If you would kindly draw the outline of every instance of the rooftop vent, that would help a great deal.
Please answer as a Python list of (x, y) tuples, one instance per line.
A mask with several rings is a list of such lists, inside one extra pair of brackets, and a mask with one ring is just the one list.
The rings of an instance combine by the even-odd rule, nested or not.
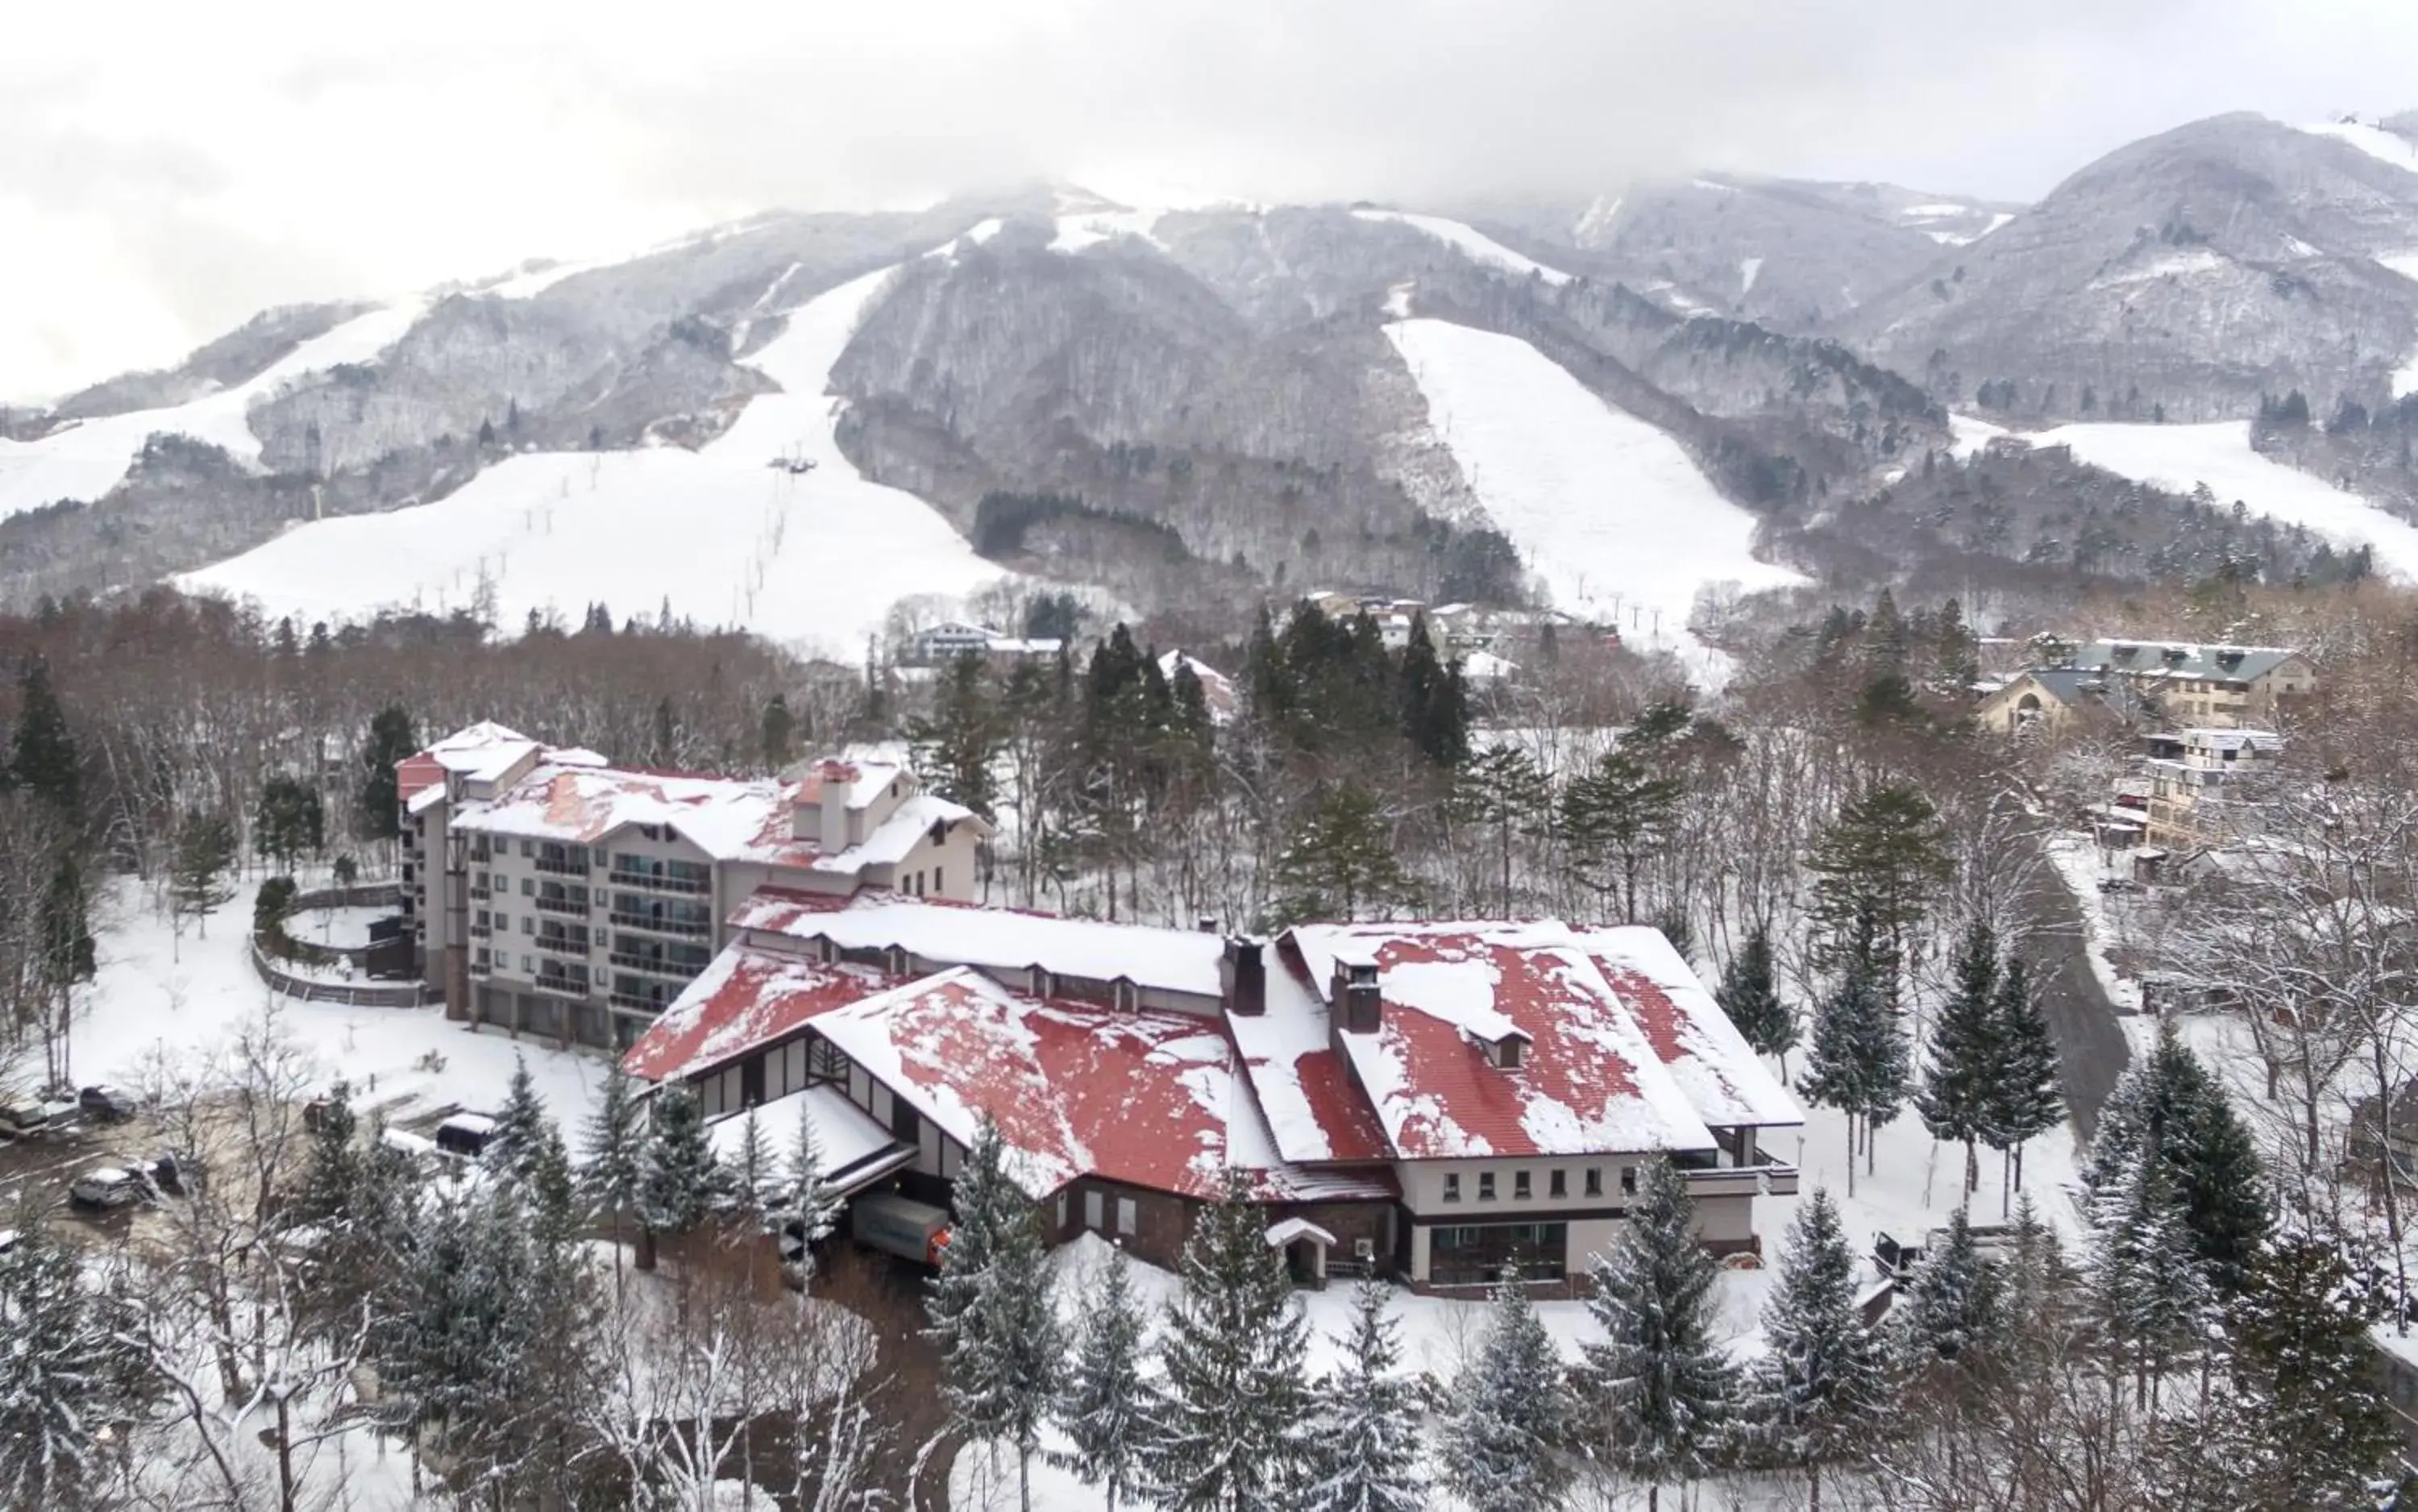
[(1383, 1006), (1377, 962), (1373, 955), (1337, 955), (1330, 989), (1330, 1009), (1347, 1032), (1374, 1033), (1382, 1027)]

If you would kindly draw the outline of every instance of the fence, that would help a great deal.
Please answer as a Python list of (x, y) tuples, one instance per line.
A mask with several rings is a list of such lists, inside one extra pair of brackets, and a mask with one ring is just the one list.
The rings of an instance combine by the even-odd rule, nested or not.
[(428, 1000), (421, 983), (331, 983), (294, 973), (268, 955), (255, 939), (249, 941), (249, 954), (256, 973), (276, 992), (303, 1000), (334, 1002), (356, 1006), (419, 1008)]
[[(416, 1007), (429, 1001), (420, 982), (329, 982), (288, 969), (280, 957), (303, 965), (325, 967), (347, 964), (356, 971), (366, 971), (372, 953), (380, 946), (334, 947), (296, 939), (284, 933), (280, 920), (277, 954), (264, 948), (260, 933), (254, 933), (248, 945), (255, 972), (277, 992), (303, 1000), (338, 1002), (355, 1006)], [(390, 880), (310, 890), (296, 894), (287, 915), (324, 909), (369, 907), (401, 907), (401, 885)]]

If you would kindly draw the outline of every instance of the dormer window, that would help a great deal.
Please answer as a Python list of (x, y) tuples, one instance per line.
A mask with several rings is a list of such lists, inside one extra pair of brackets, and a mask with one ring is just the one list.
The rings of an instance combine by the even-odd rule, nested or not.
[(1139, 986), (1131, 978), (1121, 977), (1112, 981), (1112, 1007), (1120, 1013), (1133, 1013), (1139, 1010)]
[(1027, 985), (1029, 992), (1036, 998), (1046, 998), (1051, 995), (1053, 988), (1051, 974), (1046, 967), (1035, 964), (1027, 968)]
[(1489, 1045), (1490, 1061), (1499, 1069), (1513, 1071), (1521, 1069), (1524, 1059), (1525, 1040), (1518, 1036), (1508, 1036)]
[(908, 974), (910, 970), (910, 954), (904, 946), (893, 944), (884, 951), (885, 967), (891, 974), (903, 976)]
[(825, 964), (836, 962), (840, 957), (840, 949), (829, 935), (818, 935), (813, 938), (811, 948), (816, 959)]

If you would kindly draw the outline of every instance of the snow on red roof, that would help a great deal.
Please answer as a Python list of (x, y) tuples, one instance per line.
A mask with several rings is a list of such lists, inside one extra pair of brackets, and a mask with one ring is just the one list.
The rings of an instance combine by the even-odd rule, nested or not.
[(733, 946), (723, 951), (669, 1005), (622, 1058), (628, 1075), (662, 1083), (693, 1077), (792, 1034), (817, 1017), (895, 985), (895, 979), (869, 966), (821, 963), (793, 954)]
[(1267, 971), (1263, 1012), (1258, 1015), (1227, 1014), (1227, 1024), (1281, 1158), (1292, 1162), (1381, 1161), (1390, 1157), (1385, 1135), (1369, 1103), (1353, 1083), (1350, 1070), (1332, 1046), (1326, 1000), (1293, 971), (1279, 967)]
[[(1340, 1033), (1343, 1047), (1395, 1153), (1404, 1159), (1711, 1150), (1713, 1138), (1616, 994), (1566, 925), (1546, 924), (1457, 923), (1301, 926), (1289, 934), (1288, 968), (1297, 961), (1312, 990), (1324, 990), (1339, 955), (1362, 950), (1376, 958), (1385, 1013), (1378, 1031)], [(1532, 1042), (1518, 1070), (1497, 1067), (1479, 1042), (1520, 1034)]]
[(1788, 1126), (1804, 1123), (1803, 1108), (1757, 1057), (1689, 965), (1659, 929), (1631, 925), (1578, 931), (1580, 942), (1622, 1000), (1667, 1069), (1706, 1123), (1724, 1126)]
[(1058, 975), (1104, 982), (1125, 977), (1143, 987), (1214, 999), (1221, 998), (1221, 937), (1202, 931), (1099, 922), (906, 896), (881, 890), (845, 897), (769, 887), (760, 889), (730, 914), (734, 928), (807, 939), (823, 936), (845, 949), (877, 949), (898, 945), (927, 960), (975, 966), (1006, 973), (1037, 965)]
[(1233, 1075), (1232, 1049), (1212, 1022), (1186, 1014), (1113, 1011), (1025, 997), (972, 970), (957, 968), (882, 993), (818, 1018), (815, 1029), (957, 1142), (970, 1145), (986, 1113), (999, 1125), (1017, 1182), (1037, 1199), (1085, 1175), (1204, 1199), (1219, 1194), (1230, 1163), (1249, 1173), (1255, 1192), (1268, 1201), (1392, 1196), (1383, 1181), (1298, 1171), (1277, 1161), (1256, 1105)]

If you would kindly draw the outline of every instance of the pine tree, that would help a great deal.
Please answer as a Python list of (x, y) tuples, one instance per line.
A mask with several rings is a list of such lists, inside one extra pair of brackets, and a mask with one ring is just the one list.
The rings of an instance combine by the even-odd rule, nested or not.
[(1596, 1262), (1589, 1309), (1608, 1337), (1586, 1347), (1584, 1384), (1593, 1420), (1593, 1446), (1602, 1463), (1647, 1483), (1650, 1507), (1659, 1506), (1659, 1488), (1668, 1479), (1691, 1480), (1707, 1471), (1734, 1416), (1737, 1384), (1729, 1360), (1713, 1339), (1715, 1264), (1694, 1235), (1692, 1206), (1682, 1172), (1663, 1159), (1644, 1166), (1626, 1224), (1612, 1250)]
[(1758, 925), (1725, 967), (1715, 995), (1718, 1003), (1755, 1053), (1782, 1058), (1784, 1069), (1786, 1052), (1798, 1044), (1798, 1032), (1795, 1017), (1779, 995), (1771, 944), (1768, 930)]
[(483, 1159), (487, 1167), (517, 1178), (526, 1178), (540, 1143), (551, 1125), (524, 1058), (516, 1053), (514, 1072), (509, 1082), (506, 1098), (497, 1112)]
[(1615, 900), (1622, 921), (1634, 924), (1640, 917), (1639, 884), (1647, 865), (1669, 848), (1684, 787), (1676, 778), (1656, 772), (1650, 760), (1662, 742), (1628, 741), (1599, 757), (1593, 769), (1570, 781), (1563, 790), (1559, 820), (1580, 882), (1599, 895)]
[(1474, 1512), (1528, 1512), (1564, 1505), (1573, 1474), (1568, 1452), (1572, 1413), (1562, 1366), (1537, 1315), (1516, 1266), (1507, 1266), (1495, 1291), (1487, 1331), (1477, 1356), (1454, 1382), (1452, 1399), (1442, 1427), (1439, 1453), (1444, 1483)]
[(1001, 709), (987, 682), (981, 658), (966, 651), (940, 669), (930, 715), (910, 719), (907, 731), (916, 770), (936, 795), (963, 804), (987, 818), (995, 817), (997, 759), (1007, 734)]
[(2113, 1347), (2133, 1361), (2140, 1403), (2150, 1405), (2167, 1364), (2200, 1336), (2212, 1316), (2213, 1291), (2205, 1264), (2196, 1253), (2173, 1176), (2153, 1144), (2135, 1145), (2129, 1164), (2105, 1176), (2091, 1193), (2088, 1213), (2091, 1232), (2086, 1265), (2093, 1306)]
[(253, 821), (253, 849), (278, 863), (283, 871), (290, 873), (298, 857), (320, 849), (325, 841), (323, 811), (317, 789), (294, 778), (278, 773), (264, 781)]
[(1241, 1174), (1230, 1171), (1221, 1199), (1200, 1212), (1179, 1264), (1182, 1290), (1166, 1320), (1162, 1336), (1163, 1397), (1143, 1455), (1144, 1473), (1158, 1504), (1182, 1512), (1243, 1512), (1289, 1504), (1304, 1475), (1309, 1400), (1304, 1379), (1307, 1327), (1279, 1258), (1265, 1241), (1263, 1211), (1251, 1202)]
[(1768, 1350), (1753, 1381), (1759, 1424), (1783, 1457), (1807, 1472), (1810, 1512), (1819, 1512), (1822, 1466), (1874, 1428), (1886, 1398), (1883, 1352), (1861, 1320), (1856, 1302), (1856, 1261), (1847, 1245), (1836, 1207), (1826, 1190), (1818, 1188), (1797, 1208), (1774, 1288), (1762, 1309)]
[(1007, 1170), (1005, 1145), (994, 1122), (984, 1118), (953, 1188), (954, 1224), (927, 1297), (927, 1313), (941, 1359), (942, 1393), (960, 1429), (974, 1441), (1007, 1442), (1018, 1454), (1020, 1506), (1030, 1512), (1030, 1464), (1056, 1400), (1064, 1364), (1064, 1343), (1036, 1207)]
[(368, 744), (362, 756), (364, 774), (360, 793), (360, 834), (371, 839), (390, 839), (400, 834), (400, 815), (396, 766), (418, 750), (413, 725), (408, 713), (399, 706), (388, 706), (371, 719)]
[(1943, 1237), (1926, 1252), (1905, 1285), (1902, 1302), (1890, 1314), (1902, 1354), (1913, 1365), (1958, 1358), (1996, 1337), (2003, 1320), (2002, 1287), (1997, 1269), (1980, 1255), (1967, 1208), (1961, 1204), (1952, 1214)]
[(1550, 787), (1532, 758), (1517, 746), (1494, 743), (1470, 757), (1456, 772), (1452, 795), (1452, 816), (1479, 832), (1493, 855), (1492, 870), (1497, 871), (1499, 912), (1506, 917), (1512, 913), (1514, 863), (1517, 841), (1541, 833), (1548, 826)]
[(641, 1252), (641, 1269), (652, 1268), (654, 1239), (694, 1232), (725, 1199), (727, 1180), (714, 1156), (696, 1094), (682, 1085), (666, 1085), (654, 1095), (651, 1124), (646, 1136), (637, 1184), (636, 1211), (646, 1243)]
[(1969, 1194), (1978, 1186), (1978, 1143), (1992, 1132), (1999, 1077), (2006, 1061), (1999, 1036), (2006, 1026), (1997, 1012), (1998, 968), (1996, 937), (1987, 924), (1977, 920), (1968, 926), (1954, 963), (1954, 985), (1931, 1031), (1922, 1086), (1914, 1099), (1917, 1111), (1934, 1139), (1960, 1142), (1965, 1149), (1964, 1191)]
[(1856, 1144), (1860, 1137), (1869, 1162), (1873, 1157), (1873, 1132), (1893, 1119), (1905, 1096), (1908, 1053), (1904, 1032), (1879, 988), (1871, 957), (1877, 944), (1869, 919), (1859, 926), (1857, 939), (1848, 951), (1840, 980), (1817, 1009), (1806, 1069), (1798, 1085), (1809, 1101), (1841, 1109), (1849, 1118), (1849, 1191), (1853, 1194)]
[(1083, 1312), (1056, 1408), (1056, 1422), (1072, 1447), (1052, 1459), (1104, 1491), (1108, 1512), (1138, 1491), (1141, 1450), (1152, 1406), (1151, 1391), (1141, 1373), (1145, 1323), (1132, 1288), (1130, 1265), (1122, 1250), (1115, 1250), (1095, 1276), (1096, 1291), (1082, 1298)]
[(762, 1130), (755, 1107), (742, 1111), (740, 1149), (730, 1159), (726, 1175), (727, 1195), (732, 1214), (749, 1221), (750, 1230), (767, 1226), (780, 1211), (786, 1192), (780, 1170)]
[(2021, 1185), (2023, 1148), (2030, 1139), (2060, 1123), (2065, 1116), (2058, 1049), (2036, 994), (2030, 989), (2028, 970), (2021, 957), (2010, 955), (2001, 973), (1992, 1003), (1997, 1060), (1989, 1078), (1983, 1125), (1986, 1143), (2010, 1154), (2011, 1168), (2004, 1185), (2011, 1190)]
[(191, 915), (199, 922), (205, 937), (207, 915), (234, 896), (227, 876), (235, 862), (236, 844), (233, 830), (222, 815), (198, 810), (186, 817), (177, 829), (169, 879), (171, 908), (177, 916)]
[(13, 735), (8, 774), (9, 781), (39, 800), (73, 831), (81, 832), (84, 822), (80, 753), (50, 680), (46, 664), (38, 657), (26, 661), (20, 673), (18, 723)]
[(96, 1284), (82, 1255), (38, 1223), (29, 1225), (0, 1256), (0, 1327), (8, 1345), (0, 1350), (0, 1504), (10, 1507), (70, 1509), (115, 1505), (112, 1425), (139, 1418), (152, 1379), (131, 1338), (136, 1302), (124, 1288), (122, 1271), (111, 1267)]
[(825, 1184), (823, 1156), (812, 1120), (802, 1115), (788, 1163), (780, 1203), (774, 1214), (783, 1232), (795, 1234), (798, 1249), (795, 1262), (802, 1293), (815, 1272), (814, 1246), (827, 1237), (834, 1228), (840, 1205)]
[(776, 693), (766, 702), (761, 714), (760, 738), (763, 765), (768, 771), (778, 772), (788, 765), (791, 758), (795, 722), (783, 695)]
[[(1899, 1000), (1899, 972), (1929, 908), (1933, 893), (1952, 872), (1946, 836), (1934, 804), (1916, 788), (1905, 784), (1883, 783), (1871, 786), (1849, 800), (1816, 839), (1805, 861), (1815, 877), (1810, 917), (1817, 931), (1818, 962), (1835, 967), (1849, 951), (1862, 948), (1875, 955), (1884, 997), (1894, 1007)], [(1863, 932), (1868, 924), (1886, 951), (1871, 953)]]
[(2380, 1386), (2368, 1331), (2374, 1309), (2364, 1305), (2338, 1240), (2323, 1231), (2302, 1228), (2277, 1234), (2253, 1257), (2243, 1289), (2225, 1309), (2232, 1394), (2215, 1428), (2215, 1454), (2236, 1470), (2244, 1512), (2280, 1512), (2375, 1506), (2374, 1484), (2388, 1477), (2401, 1440)]
[(1359, 784), (1346, 781), (1324, 792), (1278, 859), (1275, 866), (1276, 912), (1279, 919), (1295, 922), (1317, 919), (1352, 920), (1416, 898), (1416, 883), (1400, 864), (1376, 801)]
[(2144, 1149), (2156, 1154), (2167, 1168), (2167, 1187), (2176, 1197), (2195, 1251), (2219, 1291), (2229, 1294), (2239, 1289), (2251, 1256), (2268, 1230), (2270, 1217), (2264, 1178), (2251, 1136), (2216, 1081), (2167, 1024), (2153, 1053), (2128, 1067), (2102, 1109), (2096, 1132), (2079, 1174), (2091, 1200), (2133, 1171)]
[[(608, 1067), (601, 1102), (583, 1131), (581, 1193), (591, 1208), (608, 1220), (618, 1240), (621, 1220), (636, 1212), (646, 1145), (642, 1111), (634, 1096), (632, 1084), (617, 1060)], [(620, 1273), (620, 1249), (617, 1242), (615, 1248), (617, 1278)]]

